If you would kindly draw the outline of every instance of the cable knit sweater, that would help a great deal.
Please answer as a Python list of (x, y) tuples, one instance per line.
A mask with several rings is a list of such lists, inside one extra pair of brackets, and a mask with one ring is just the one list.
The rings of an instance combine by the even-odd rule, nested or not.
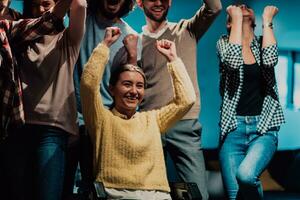
[(109, 50), (105, 45), (100, 43), (94, 50), (84, 69), (81, 82), (81, 97), (84, 119), (93, 144), (94, 161), (94, 174), (97, 181), (103, 182), (104, 186), (110, 188), (141, 190), (149, 190), (170, 191), (167, 180), (166, 172), (160, 134), (163, 133), (177, 121), (181, 119), (184, 115), (191, 107), (195, 101), (195, 91), (183, 63), (179, 58), (167, 65), (173, 81), (174, 98), (172, 102), (158, 110), (143, 112), (137, 112), (131, 119), (123, 119), (115, 109), (109, 110), (104, 107), (99, 92), (99, 86), (109, 54)]

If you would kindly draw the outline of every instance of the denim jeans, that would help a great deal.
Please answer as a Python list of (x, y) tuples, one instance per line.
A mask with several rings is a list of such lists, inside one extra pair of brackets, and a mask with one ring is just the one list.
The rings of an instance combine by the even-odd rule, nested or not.
[(278, 129), (271, 130), (264, 134), (257, 133), (256, 129), (259, 118), (259, 116), (237, 116), (237, 129), (229, 133), (226, 137), (221, 147), (219, 156), (223, 180), (229, 199), (232, 200), (242, 198), (242, 199), (257, 200), (263, 199), (263, 192), (261, 183), (259, 179), (260, 176), (271, 160), (277, 148), (278, 139), (277, 136)]
[[(93, 150), (91, 140), (88, 134), (84, 125), (79, 126), (79, 140), (75, 144), (69, 145), (66, 156), (67, 158), (65, 179), (64, 182), (64, 192), (63, 196), (65, 200), (70, 197), (73, 193), (74, 183), (79, 183), (79, 187), (77, 192), (81, 200), (89, 199), (88, 197), (91, 190), (92, 184), (94, 179), (93, 176)], [(79, 163), (80, 176), (77, 169)], [(81, 177), (79, 179), (74, 177)]]
[(4, 159), (5, 171), (7, 175), (7, 184), (6, 199), (17, 200), (60, 200), (63, 187), (65, 160), (65, 151), (67, 143), (67, 133), (61, 129), (55, 127), (42, 125), (25, 125), (18, 128), (13, 128), (9, 130), (9, 136), (6, 142)]
[(162, 137), (163, 146), (165, 152), (168, 152), (173, 162), (176, 169), (177, 174), (182, 181), (187, 182), (192, 182), (196, 183), (201, 193), (203, 200), (207, 200), (208, 198), (207, 183), (206, 178), (204, 157), (203, 156), (203, 152), (201, 148), (201, 126), (197, 119), (191, 119), (189, 120), (181, 120), (178, 122), (171, 128)]

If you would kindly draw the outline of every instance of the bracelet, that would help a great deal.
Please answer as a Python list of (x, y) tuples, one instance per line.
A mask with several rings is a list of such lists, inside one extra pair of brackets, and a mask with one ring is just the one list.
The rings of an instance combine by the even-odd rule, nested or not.
[(273, 23), (271, 22), (269, 22), (264, 24), (263, 23), (262, 28), (268, 27), (272, 29), (273, 29)]

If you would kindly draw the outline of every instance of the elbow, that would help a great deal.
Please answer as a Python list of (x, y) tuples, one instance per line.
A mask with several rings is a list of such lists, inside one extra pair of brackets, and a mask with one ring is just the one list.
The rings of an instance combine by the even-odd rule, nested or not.
[(222, 5), (220, 1), (218, 1), (218, 4), (217, 2), (211, 10), (211, 13), (215, 15), (218, 15), (222, 10)]
[(82, 96), (91, 94), (94, 90), (94, 86), (92, 85), (90, 81), (89, 81), (83, 76), (80, 83), (80, 95)]
[(72, 9), (77, 9), (75, 10), (81, 9), (82, 10), (87, 8), (87, 1), (85, 0), (78, 0), (74, 1), (74, 0), (73, 1), (71, 8)]
[(196, 96), (194, 91), (193, 94), (189, 96), (186, 100), (184, 104), (184, 107), (188, 110), (193, 106), (196, 101)]
[(222, 5), (220, 2), (215, 8), (213, 11), (214, 14), (217, 15), (220, 13), (221, 13), (222, 9)]

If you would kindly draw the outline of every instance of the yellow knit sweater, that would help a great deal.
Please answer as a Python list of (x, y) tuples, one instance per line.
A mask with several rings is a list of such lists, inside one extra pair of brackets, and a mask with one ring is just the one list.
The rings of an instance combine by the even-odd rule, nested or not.
[(171, 63), (167, 63), (174, 85), (174, 100), (164, 107), (160, 109), (146, 112), (137, 113), (130, 119), (124, 119), (118, 114), (107, 109), (103, 106), (99, 90), (100, 84), (105, 66), (108, 60), (109, 50), (105, 45), (100, 43), (94, 50), (85, 67), (81, 81), (81, 97), (84, 119), (93, 144), (93, 149), (94, 157), (93, 161), (95, 180), (103, 182), (104, 186), (109, 188), (128, 189), (151, 190), (170, 191), (167, 180), (162, 146), (161, 141), (161, 135), (186, 113), (191, 107), (195, 101), (195, 91), (181, 59), (177, 59)]

